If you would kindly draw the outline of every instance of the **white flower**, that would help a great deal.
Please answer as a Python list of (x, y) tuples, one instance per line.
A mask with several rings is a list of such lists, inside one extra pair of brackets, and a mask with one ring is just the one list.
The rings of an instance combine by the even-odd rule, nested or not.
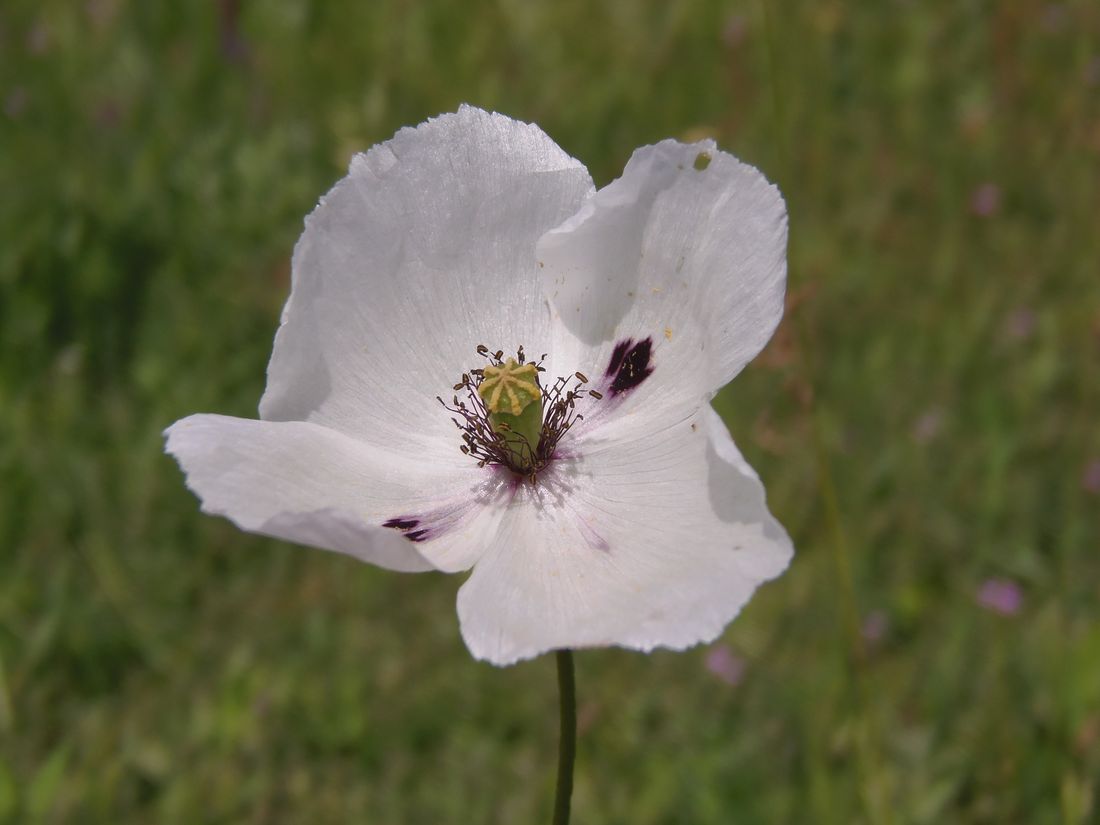
[[(354, 158), (349, 171), (310, 215), (293, 257), (293, 285), (276, 338), (258, 420), (194, 414), (167, 429), (167, 443), (207, 513), (227, 516), (241, 529), (340, 552), (396, 571), (474, 570), (457, 595), (462, 636), (474, 656), (504, 665), (556, 648), (618, 645), (647, 651), (658, 646), (679, 649), (717, 637), (759, 584), (780, 574), (793, 554), (789, 537), (766, 509), (763, 487), (708, 402), (764, 346), (781, 317), (785, 279), (786, 213), (781, 195), (760, 173), (705, 141), (688, 146), (671, 140), (636, 150), (621, 178), (596, 192), (586, 169), (534, 126), (466, 106), (410, 129)], [(477, 346), (513, 355), (521, 345), (530, 358), (546, 353), (539, 384), (548, 392), (559, 375), (578, 393), (554, 452), (518, 474), (501, 463), (481, 464), (459, 447), (477, 444), (435, 397), (476, 405), (473, 368), (487, 366)]]

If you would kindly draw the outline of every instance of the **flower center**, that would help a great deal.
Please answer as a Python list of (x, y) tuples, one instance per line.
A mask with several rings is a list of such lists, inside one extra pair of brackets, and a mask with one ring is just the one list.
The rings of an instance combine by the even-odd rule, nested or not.
[[(477, 354), (489, 362), (483, 367), (469, 370), (453, 388), (455, 394), (450, 405), (437, 397), (462, 433), (461, 451), (477, 460), (480, 466), (494, 464), (506, 467), (515, 473), (534, 482), (538, 473), (551, 462), (561, 437), (584, 416), (576, 411), (576, 401), (588, 395), (598, 400), (604, 397), (599, 392), (582, 388), (589, 380), (580, 372), (556, 380), (547, 388), (541, 382), (543, 355), (538, 361), (528, 362), (522, 345), (514, 358), (503, 359), (503, 350), (492, 353), (483, 345), (477, 347)], [(464, 400), (457, 394), (465, 391)]]

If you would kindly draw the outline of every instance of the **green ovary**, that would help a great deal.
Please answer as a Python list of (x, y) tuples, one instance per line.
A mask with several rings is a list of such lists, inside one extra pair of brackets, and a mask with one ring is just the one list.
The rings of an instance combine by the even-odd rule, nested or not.
[(519, 364), (512, 358), (502, 365), (486, 367), (478, 392), (485, 404), (493, 430), (503, 437), (517, 465), (521, 466), (532, 464), (538, 447), (542, 425), (543, 413), (542, 394), (537, 382), (537, 370), (533, 364)]

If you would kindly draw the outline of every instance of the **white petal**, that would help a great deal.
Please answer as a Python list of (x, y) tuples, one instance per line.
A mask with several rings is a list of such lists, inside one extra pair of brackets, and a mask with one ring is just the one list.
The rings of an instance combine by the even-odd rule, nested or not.
[[(732, 379), (769, 339), (782, 314), (786, 272), (786, 211), (781, 195), (757, 170), (718, 150), (710, 140), (688, 146), (671, 140), (637, 150), (619, 179), (596, 193), (575, 216), (540, 239), (537, 250), (545, 289), (562, 333), (555, 341), (554, 352), (590, 375), (605, 375), (617, 344), (650, 341), (653, 376), (631, 394), (665, 405), (672, 394), (694, 405)], [(710, 158), (706, 169), (694, 168), (699, 157)], [(637, 397), (630, 406), (643, 406)]]
[(261, 417), (270, 420), (310, 420), (404, 451), (445, 437), (457, 454), (455, 430), (434, 399), (437, 394), (447, 397), (465, 369), (480, 365), (474, 348), (479, 344), (512, 352), (522, 343), (531, 352), (549, 350), (549, 317), (533, 254), (538, 237), (576, 211), (593, 187), (587, 171), (536, 127), (465, 106), (459, 111), (398, 132), (393, 139), (353, 158), (348, 176), (329, 192), (309, 217), (293, 258), (293, 284), (268, 370), (268, 385), (260, 407)]
[(678, 649), (714, 639), (747, 601), (758, 585), (785, 570), (793, 551), (788, 536), (767, 510), (761, 482), (739, 453), (718, 416), (708, 405), (698, 415), (657, 437), (581, 444), (579, 457), (558, 462), (537, 493), (521, 487), (504, 516), (500, 535), (479, 561), (458, 596), (462, 635), (474, 656), (502, 665), (558, 648), (616, 645), (647, 651), (657, 646)]
[(419, 571), (436, 568), (453, 571), (470, 567), (497, 529), (497, 517), (486, 503), (494, 500), (499, 482), (472, 463), (444, 471), (439, 463), (400, 455), (361, 442), (330, 429), (307, 422), (268, 422), (214, 415), (194, 415), (177, 422), (166, 431), (167, 447), (186, 474), (188, 487), (201, 499), (203, 512), (226, 517), (243, 530), (344, 553), (389, 569)]

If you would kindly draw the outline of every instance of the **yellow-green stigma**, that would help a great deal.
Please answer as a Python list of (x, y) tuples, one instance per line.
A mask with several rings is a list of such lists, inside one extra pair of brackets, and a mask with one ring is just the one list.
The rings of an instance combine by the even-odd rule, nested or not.
[(538, 383), (538, 372), (535, 364), (529, 363), (521, 364), (511, 357), (500, 366), (490, 365), (483, 369), (481, 382), (477, 390), (489, 414), (489, 420), (494, 431), (502, 436), (517, 465), (526, 466), (532, 465), (537, 454), (543, 419), (542, 391)]

